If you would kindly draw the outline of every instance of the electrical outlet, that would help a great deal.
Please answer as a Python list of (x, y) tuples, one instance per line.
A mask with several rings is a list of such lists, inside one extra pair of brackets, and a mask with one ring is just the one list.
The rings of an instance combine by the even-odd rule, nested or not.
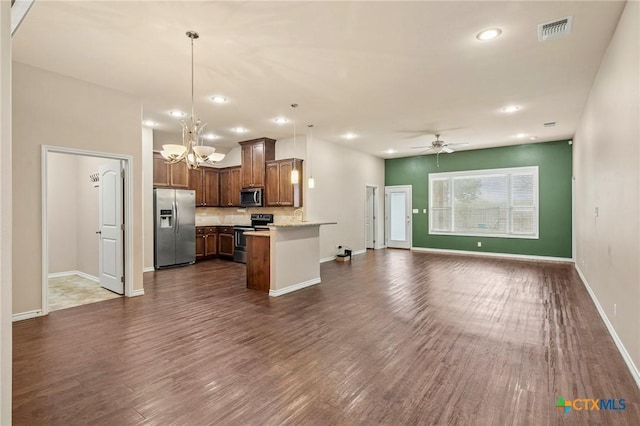
[(614, 317), (617, 317), (617, 304), (614, 304), (613, 309)]
[(480, 242), (477, 242), (477, 247), (482, 247), (482, 242), (478, 241)]
[(595, 207), (594, 212), (594, 216), (597, 217), (599, 216), (599, 208), (597, 207)]

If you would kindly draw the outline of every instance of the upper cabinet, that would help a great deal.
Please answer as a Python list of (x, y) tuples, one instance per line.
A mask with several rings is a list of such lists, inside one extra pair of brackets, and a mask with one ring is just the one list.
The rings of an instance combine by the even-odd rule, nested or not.
[(200, 167), (197, 169), (193, 169), (189, 170), (189, 189), (195, 190), (195, 205), (198, 207), (215, 207), (220, 206), (219, 195), (220, 191), (219, 178), (219, 170), (214, 168), (206, 167)]
[(266, 164), (266, 176), (265, 205), (270, 207), (283, 206), (302, 207), (302, 183), (292, 184), (291, 179), (291, 172), (294, 167), (298, 170), (300, 179), (302, 182), (303, 173), (302, 164), (303, 160), (299, 159), (282, 159), (284, 160), (268, 161)]
[(242, 180), (241, 173), (241, 167), (235, 166), (236, 167), (219, 168), (219, 182), (220, 192), (219, 205), (222, 207), (240, 206), (240, 192)]
[(265, 163), (275, 159), (275, 140), (267, 138), (262, 138), (241, 142), (241, 171), (242, 175), (241, 188), (246, 188), (265, 187)]
[(187, 164), (183, 161), (173, 164), (167, 163), (160, 153), (153, 152), (153, 187), (164, 187), (184, 189), (189, 189), (189, 177)]

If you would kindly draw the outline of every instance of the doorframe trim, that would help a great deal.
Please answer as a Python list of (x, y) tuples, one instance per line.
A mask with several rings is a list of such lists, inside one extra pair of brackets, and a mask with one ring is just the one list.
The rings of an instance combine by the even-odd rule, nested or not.
[(379, 215), (378, 214), (378, 207), (379, 185), (365, 183), (365, 220), (364, 227), (365, 225), (364, 243), (365, 251), (367, 248), (367, 231), (366, 226), (367, 204), (367, 192), (368, 188), (373, 188), (373, 209), (374, 209), (373, 213), (374, 217), (373, 224), (373, 250), (378, 249), (378, 223), (377, 223)]
[(133, 156), (129, 155), (109, 153), (72, 148), (47, 145), (41, 145), (41, 213), (42, 233), (41, 237), (42, 247), (42, 291), (41, 296), (42, 302), (41, 316), (49, 314), (48, 297), (48, 273), (49, 269), (48, 230), (48, 223), (47, 219), (48, 207), (47, 185), (48, 181), (48, 165), (47, 158), (49, 153), (57, 153), (75, 155), (96, 157), (122, 161), (122, 165), (124, 173), (124, 217), (124, 286), (124, 296), (129, 297), (137, 296), (133, 288), (133, 160)]
[(387, 204), (388, 204), (387, 197), (387, 188), (405, 189), (409, 189), (409, 210), (408, 214), (409, 214), (411, 218), (410, 225), (410, 231), (408, 236), (409, 240), (409, 245), (408, 249), (413, 249), (413, 224), (414, 220), (413, 213), (413, 202), (412, 198), (413, 196), (412, 185), (384, 185), (384, 242), (385, 249), (388, 245), (388, 235)]

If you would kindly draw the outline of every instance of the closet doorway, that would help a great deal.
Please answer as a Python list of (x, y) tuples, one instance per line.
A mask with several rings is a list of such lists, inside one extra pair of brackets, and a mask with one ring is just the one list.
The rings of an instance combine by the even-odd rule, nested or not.
[(42, 294), (43, 313), (121, 297), (125, 291), (125, 241), (128, 237), (124, 223), (129, 209), (127, 203), (127, 171), (130, 163), (128, 159), (113, 155), (50, 147), (43, 147), (43, 289)]

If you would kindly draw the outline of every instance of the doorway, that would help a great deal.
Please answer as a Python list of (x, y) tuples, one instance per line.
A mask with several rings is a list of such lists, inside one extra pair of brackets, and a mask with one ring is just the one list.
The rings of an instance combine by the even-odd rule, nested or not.
[(385, 240), (387, 248), (395, 248), (410, 249), (412, 244), (412, 187), (403, 185), (401, 186), (389, 186), (385, 187)]
[(131, 222), (131, 157), (63, 148), (44, 146), (42, 150), (42, 251), (42, 311), (44, 316), (50, 311), (119, 297), (132, 294), (132, 283), (126, 278), (131, 276), (132, 250), (126, 250), (132, 244), (129, 227), (124, 225)]
[(366, 185), (365, 190), (366, 191), (365, 198), (365, 249), (376, 249), (377, 231), (377, 215), (376, 213), (378, 186), (374, 185)]

